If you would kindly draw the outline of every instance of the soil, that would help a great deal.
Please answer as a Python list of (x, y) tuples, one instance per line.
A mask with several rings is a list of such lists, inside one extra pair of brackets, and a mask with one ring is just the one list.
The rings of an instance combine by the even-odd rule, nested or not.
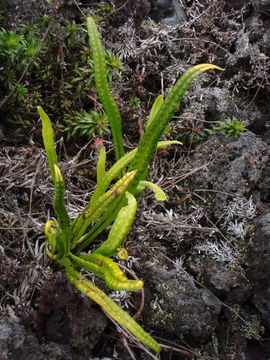
[[(138, 200), (137, 218), (125, 242), (130, 256), (123, 264), (134, 271), (145, 282), (145, 304), (139, 323), (163, 345), (159, 357), (147, 352), (110, 321), (98, 306), (78, 293), (46, 258), (44, 248), (43, 224), (53, 213), (52, 204), (53, 192), (44, 151), (38, 136), (32, 140), (26, 132), (18, 137), (14, 136), (5, 122), (1, 124), (0, 173), (0, 225), (1, 229), (0, 262), (0, 360), (14, 359), (87, 360), (209, 359), (218, 360), (270, 360), (270, 182), (270, 81), (270, 0), (209, 1), (116, 0), (109, 2), (116, 10), (101, 31), (104, 45), (123, 58), (126, 69), (123, 76), (112, 83), (112, 90), (122, 114), (127, 149), (135, 147), (139, 140), (151, 105), (157, 95), (168, 90), (186, 69), (198, 63), (214, 63), (226, 69), (223, 73), (210, 72), (196, 79), (184, 99), (180, 110), (172, 120), (163, 139), (177, 139), (183, 141), (183, 146), (169, 148), (156, 153), (151, 165), (148, 178), (159, 185), (168, 194), (168, 201), (161, 203), (153, 199), (152, 194), (145, 192)], [(95, 185), (94, 171), (96, 159), (93, 141), (80, 148), (81, 140), (59, 144), (62, 155), (61, 168), (66, 182), (67, 200), (71, 214), (76, 214), (84, 207)], [(36, 19), (41, 14), (48, 13), (49, 2), (9, 0), (8, 11), (12, 26)], [(97, 8), (99, 1), (58, 1), (59, 17), (78, 20), (81, 12)], [(243, 121), (247, 130), (235, 137), (207, 131), (219, 122), (234, 118)], [(121, 306), (133, 315), (139, 307), (141, 299), (139, 295), (113, 293), (113, 298), (120, 302)], [(127, 101), (135, 95), (142, 101), (134, 111)], [(111, 143), (108, 137), (106, 144), (111, 150)]]

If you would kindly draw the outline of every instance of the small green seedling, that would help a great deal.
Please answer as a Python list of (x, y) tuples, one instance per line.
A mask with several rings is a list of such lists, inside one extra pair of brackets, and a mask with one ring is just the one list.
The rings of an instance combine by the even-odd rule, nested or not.
[(224, 121), (219, 121), (217, 126), (215, 126), (211, 129), (207, 129), (207, 132), (211, 135), (219, 133), (223, 133), (228, 136), (238, 136), (247, 130), (243, 121), (239, 120), (235, 117), (231, 118), (233, 119), (228, 119)]
[[(57, 155), (55, 149), (54, 136), (50, 120), (42, 108), (38, 108), (42, 123), (42, 135), (55, 191), (54, 208), (58, 220), (49, 220), (45, 225), (45, 234), (47, 239), (46, 250), (49, 257), (63, 267), (70, 282), (84, 294), (99, 304), (108, 315), (128, 330), (143, 343), (159, 354), (161, 349), (159, 344), (128, 314), (118, 306), (102, 291), (94, 285), (80, 273), (79, 268), (88, 270), (105, 281), (107, 287), (114, 290), (139, 291), (143, 286), (143, 281), (128, 279), (111, 257), (118, 254), (119, 258), (127, 258), (127, 251), (122, 248), (122, 244), (131, 227), (135, 217), (137, 205), (136, 197), (147, 187), (154, 191), (156, 199), (165, 201), (166, 195), (158, 186), (146, 180), (149, 163), (156, 149), (174, 144), (181, 144), (177, 141), (159, 141), (168, 123), (172, 118), (192, 80), (208, 69), (222, 69), (214, 65), (208, 64), (198, 65), (187, 71), (177, 82), (165, 98), (158, 96), (150, 112), (144, 135), (138, 147), (125, 155), (124, 150), (121, 116), (118, 108), (109, 87), (105, 57), (105, 53), (93, 18), (89, 17), (87, 23), (90, 40), (90, 45), (93, 53), (95, 82), (98, 95), (108, 118), (112, 132), (115, 151), (116, 161), (110, 169), (106, 171), (106, 153), (104, 145), (100, 150), (97, 166), (97, 186), (88, 204), (82, 213), (74, 219), (70, 219), (64, 201), (64, 181), (58, 165)], [(112, 224), (107, 240), (90, 253), (83, 253), (99, 234)], [(112, 184), (116, 178), (120, 179)]]
[(107, 116), (104, 112), (92, 110), (88, 112), (84, 111), (75, 113), (72, 119), (66, 121), (67, 125), (64, 130), (67, 135), (68, 140), (76, 134), (80, 136), (85, 136), (91, 139), (96, 136), (102, 137), (107, 130), (109, 125)]
[(139, 106), (141, 102), (140, 98), (139, 98), (135, 96), (130, 98), (128, 103), (131, 108), (134, 109), (138, 108), (138, 106)]

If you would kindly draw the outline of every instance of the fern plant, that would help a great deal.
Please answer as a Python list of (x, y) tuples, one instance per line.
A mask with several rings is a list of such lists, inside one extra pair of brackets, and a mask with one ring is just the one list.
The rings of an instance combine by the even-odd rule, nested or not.
[(215, 126), (210, 129), (206, 129), (206, 132), (211, 135), (219, 133), (223, 133), (228, 136), (238, 136), (240, 135), (247, 130), (245, 126), (245, 124), (242, 120), (238, 120), (236, 117), (232, 117), (232, 119), (227, 119), (224, 121), (219, 121), (217, 126)]
[[(154, 152), (157, 148), (180, 143), (176, 141), (158, 142), (173, 114), (178, 108), (181, 100), (193, 79), (203, 72), (209, 69), (222, 69), (214, 65), (208, 64), (197, 65), (185, 73), (172, 88), (165, 99), (161, 96), (157, 97), (150, 112), (144, 135), (138, 147), (126, 154), (124, 150), (120, 112), (114, 100), (109, 87), (105, 57), (105, 53), (93, 18), (89, 17), (87, 23), (94, 62), (94, 72), (96, 88), (111, 127), (115, 149), (116, 163), (106, 172), (106, 153), (105, 148), (101, 146), (97, 167), (97, 185), (88, 205), (82, 213), (74, 219), (70, 219), (64, 203), (64, 181), (58, 166), (57, 155), (55, 149), (54, 136), (50, 120), (42, 108), (38, 108), (42, 123), (42, 134), (51, 174), (55, 190), (54, 209), (58, 220), (49, 220), (45, 225), (45, 232), (47, 240), (46, 249), (48, 255), (52, 260), (56, 261), (65, 269), (67, 277), (72, 284), (83, 293), (99, 304), (104, 311), (121, 325), (127, 329), (142, 342), (159, 354), (161, 346), (128, 314), (115, 304), (105, 293), (95, 286), (84, 276), (80, 273), (79, 268), (84, 268), (104, 280), (109, 288), (115, 290), (138, 291), (142, 288), (143, 284), (142, 280), (129, 280), (111, 258), (119, 252), (123, 253), (121, 246), (133, 222), (137, 206), (136, 197), (146, 186), (154, 191), (156, 199), (165, 201), (166, 195), (158, 186), (146, 180), (149, 163)], [(107, 240), (89, 254), (83, 252), (96, 237), (112, 223)], [(110, 185), (116, 178), (120, 178), (114, 185)]]
[(107, 115), (100, 111), (91, 110), (90, 112), (82, 111), (74, 114), (70, 116), (70, 119), (66, 120), (67, 125), (64, 129), (67, 136), (67, 141), (76, 134), (80, 136), (86, 136), (90, 139), (96, 136), (102, 137), (104, 133), (108, 130), (108, 122)]

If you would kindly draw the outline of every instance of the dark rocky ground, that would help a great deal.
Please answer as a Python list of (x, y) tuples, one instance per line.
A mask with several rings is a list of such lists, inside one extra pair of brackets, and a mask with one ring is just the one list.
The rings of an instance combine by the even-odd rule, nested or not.
[[(159, 359), (270, 360), (270, 354), (270, 151), (269, 142), (270, 86), (269, 82), (270, 28), (270, 2), (265, 0), (249, 1), (150, 1), (114, 0), (116, 14), (102, 35), (106, 46), (124, 57), (126, 68), (125, 76), (113, 83), (113, 91), (123, 115), (127, 147), (135, 147), (148, 110), (155, 96), (161, 92), (162, 80), (166, 91), (184, 70), (198, 63), (211, 62), (226, 68), (223, 74), (210, 73), (203, 75), (193, 83), (165, 138), (179, 138), (185, 145), (157, 154), (152, 163), (149, 176), (150, 180), (159, 184), (167, 193), (169, 199), (164, 205), (157, 202), (148, 194), (139, 200), (137, 219), (126, 241), (126, 246), (131, 257), (126, 263), (145, 283), (145, 306), (139, 322), (164, 345), (160, 358), (147, 354), (109, 321), (97, 306), (76, 292), (61, 273), (55, 274), (44, 255), (43, 225), (51, 209), (52, 188), (41, 144), (28, 139), (27, 134), (18, 143), (4, 123), (0, 156), (1, 235), (0, 262), (1, 315), (0, 320), (0, 359), (48, 359), (52, 360), (121, 359)], [(62, 161), (61, 167), (65, 177), (70, 211), (83, 207), (94, 185), (93, 177), (86, 177), (81, 161), (89, 158), (89, 169), (95, 165), (92, 145), (88, 144), (80, 153)], [(12, 0), (9, 9), (16, 21), (32, 20), (49, 5), (41, 2)], [(247, 130), (236, 138), (221, 134), (205, 135), (205, 129), (234, 116), (245, 123)], [(130, 313), (140, 306), (140, 296), (118, 295), (122, 306), (128, 305)], [(63, 2), (57, 10), (67, 17), (79, 17), (77, 6)], [(142, 102), (133, 117), (126, 101), (132, 96), (139, 96)], [(81, 1), (80, 8), (95, 7), (98, 2)]]

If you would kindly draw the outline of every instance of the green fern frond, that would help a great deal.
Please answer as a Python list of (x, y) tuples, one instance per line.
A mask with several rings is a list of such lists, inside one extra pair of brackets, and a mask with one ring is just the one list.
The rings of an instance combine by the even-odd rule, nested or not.
[(147, 187), (155, 193), (155, 199), (160, 201), (164, 201), (168, 198), (167, 197), (164, 191), (157, 185), (149, 181), (140, 181), (137, 187), (137, 189), (140, 193), (145, 187)]
[(108, 207), (112, 201), (120, 197), (123, 195), (127, 187), (132, 181), (135, 176), (137, 171), (135, 170), (126, 174), (108, 191), (103, 195), (99, 197), (97, 201), (91, 204), (84, 211), (74, 222), (73, 225), (74, 243), (76, 243), (85, 233), (90, 224), (97, 220), (104, 212)]
[(59, 169), (57, 165), (54, 165), (55, 179), (54, 185), (55, 191), (54, 208), (57, 215), (58, 224), (61, 232), (61, 236), (57, 237), (57, 244), (62, 241), (62, 246), (64, 250), (64, 253), (59, 252), (59, 257), (65, 256), (69, 251), (71, 243), (71, 236), (72, 236), (70, 224), (70, 220), (64, 202), (64, 183), (63, 178)]
[(58, 161), (56, 152), (55, 147), (54, 134), (51, 122), (48, 116), (42, 108), (42, 107), (38, 106), (38, 110), (42, 123), (42, 136), (45, 149), (49, 165), (49, 167), (53, 182), (55, 182), (55, 170), (54, 165), (58, 165)]
[[(134, 158), (138, 150), (138, 148), (136, 148), (131, 151), (123, 156), (123, 157), (113, 164), (113, 166), (107, 171), (105, 176), (104, 177), (104, 181), (102, 184), (102, 186), (98, 186), (94, 192), (94, 193), (90, 201), (90, 204), (92, 204), (99, 198), (100, 194), (104, 193), (105, 191), (109, 186), (113, 179), (120, 175), (122, 171), (123, 170), (129, 165)], [(182, 143), (178, 141), (175, 140), (171, 141), (159, 141), (156, 148), (158, 149), (169, 146), (174, 145), (182, 145)]]
[(108, 239), (104, 242), (94, 252), (94, 254), (101, 254), (107, 256), (111, 256), (115, 254), (117, 249), (118, 249), (124, 240), (129, 231), (132, 224), (133, 223), (137, 208), (137, 202), (135, 198), (131, 193), (125, 192), (125, 195), (128, 201), (126, 206), (122, 207), (118, 213), (116, 218), (109, 233)]
[(66, 266), (66, 273), (69, 280), (77, 289), (101, 306), (102, 310), (106, 313), (113, 319), (125, 328), (143, 343), (153, 350), (158, 354), (161, 350), (160, 345), (147, 333), (144, 330), (128, 313), (124, 311), (110, 298), (103, 292), (83, 276), (81, 275), (68, 263)]
[(158, 110), (155, 116), (151, 121), (145, 132), (145, 133), (139, 145), (138, 150), (130, 166), (130, 170), (137, 169), (138, 172), (134, 181), (128, 190), (133, 193), (137, 194), (136, 188), (140, 180), (145, 180), (148, 170), (148, 166), (157, 144), (163, 133), (168, 123), (172, 118), (175, 112), (179, 108), (182, 98), (193, 80), (202, 73), (210, 69), (224, 70), (221, 68), (211, 64), (201, 64), (191, 68), (183, 74), (170, 91), (161, 105), (158, 105)]
[[(104, 146), (102, 146), (100, 150), (99, 155), (97, 166), (97, 189), (99, 189), (99, 188), (103, 189), (104, 186), (102, 185), (105, 183), (106, 175), (105, 167), (106, 161), (106, 150)], [(102, 195), (102, 190), (101, 193), (98, 194), (99, 196)]]
[(150, 126), (152, 122), (155, 118), (160, 108), (163, 103), (164, 99), (163, 100), (163, 95), (159, 95), (155, 100), (150, 111), (149, 117), (147, 122), (146, 125), (145, 130)]
[(96, 25), (94, 19), (91, 17), (87, 17), (87, 25), (89, 37), (90, 46), (93, 53), (95, 82), (98, 95), (106, 112), (108, 116), (112, 132), (114, 144), (115, 148), (116, 160), (120, 159), (124, 154), (121, 116), (118, 108), (116, 104), (110, 91), (109, 85), (107, 77), (107, 71), (105, 55), (104, 51)]
[(109, 258), (100, 254), (83, 254), (79, 257), (71, 254), (71, 258), (76, 265), (81, 267), (91, 272), (102, 279), (104, 279), (109, 289), (114, 290), (120, 290), (131, 291), (135, 292), (140, 291), (143, 286), (143, 282), (140, 280), (129, 280), (115, 262)]

